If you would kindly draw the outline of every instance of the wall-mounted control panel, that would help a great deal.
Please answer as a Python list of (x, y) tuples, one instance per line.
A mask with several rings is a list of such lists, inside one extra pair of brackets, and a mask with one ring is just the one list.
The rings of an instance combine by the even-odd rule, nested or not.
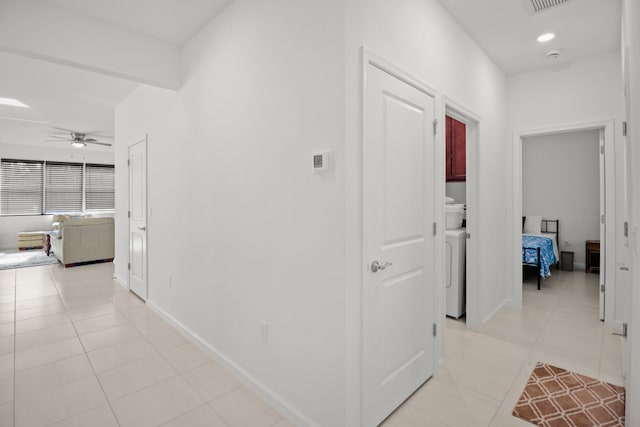
[(324, 150), (322, 151), (317, 151), (312, 153), (312, 173), (320, 173), (330, 171), (332, 167), (332, 150)]

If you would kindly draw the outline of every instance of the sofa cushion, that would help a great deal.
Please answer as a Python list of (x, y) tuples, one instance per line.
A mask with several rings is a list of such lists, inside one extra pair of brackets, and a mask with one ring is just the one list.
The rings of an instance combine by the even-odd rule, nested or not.
[(114, 223), (114, 219), (110, 217), (104, 217), (100, 218), (71, 218), (65, 221), (61, 226), (68, 227), (68, 226), (89, 225), (93, 225), (112, 224)]

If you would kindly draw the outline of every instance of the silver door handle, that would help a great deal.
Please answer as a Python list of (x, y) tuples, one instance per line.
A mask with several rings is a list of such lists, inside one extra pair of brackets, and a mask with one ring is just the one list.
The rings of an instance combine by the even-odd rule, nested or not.
[(372, 272), (375, 273), (378, 271), (384, 270), (388, 267), (394, 265), (390, 262), (385, 262), (382, 264), (380, 264), (377, 260), (372, 262), (371, 267), (370, 267)]
[(146, 231), (146, 226), (141, 226), (137, 227), (138, 229), (142, 231)]

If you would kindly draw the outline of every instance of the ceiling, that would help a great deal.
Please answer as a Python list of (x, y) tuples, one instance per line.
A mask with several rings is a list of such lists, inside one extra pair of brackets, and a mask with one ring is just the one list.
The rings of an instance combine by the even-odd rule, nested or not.
[(92, 18), (178, 45), (182, 45), (191, 38), (232, 0), (88, 0), (41, 0), (45, 3), (63, 8), (84, 16)]
[[(507, 75), (538, 68), (552, 66), (584, 57), (618, 49), (620, 42), (620, 0), (571, 0), (566, 4), (533, 15), (527, 10), (525, 0), (437, 0), (487, 53)], [(81, 132), (96, 132), (100, 135), (114, 135), (114, 107), (126, 97), (139, 83), (79, 68), (18, 55), (6, 48), (0, 50), (0, 97), (16, 98), (30, 106), (30, 110), (0, 105), (0, 143), (68, 147), (66, 142), (45, 142), (55, 126)], [(53, 7), (76, 19), (92, 20), (158, 40), (173, 48), (178, 48), (191, 38), (232, 0), (32, 0), (28, 3), (47, 11)], [(536, 43), (536, 36), (547, 31), (555, 32), (556, 39), (544, 45)], [(559, 60), (551, 61), (544, 56), (552, 48), (561, 51)], [(84, 149), (110, 151), (112, 147), (89, 146)], [(18, 0), (0, 0), (0, 7), (4, 3)]]
[[(0, 105), (0, 144), (10, 144), (70, 148), (69, 142), (46, 142), (50, 134), (59, 131), (53, 128), (63, 128), (79, 132), (93, 132), (92, 136), (101, 141), (113, 143), (113, 139), (103, 138), (114, 134), (114, 108), (139, 85), (135, 82), (80, 68), (19, 55), (5, 48), (3, 53), (0, 48), (0, 97), (15, 98), (28, 105), (29, 109)], [(159, 40), (168, 45), (179, 47), (189, 40), (231, 1), (228, 0), (30, 0), (31, 5), (41, 5), (42, 11), (50, 11), (52, 6), (76, 18), (102, 22), (118, 29), (123, 29)], [(80, 150), (113, 151), (113, 147), (90, 145)], [(8, 4), (11, 0), (0, 0), (0, 7), (4, 1)]]
[[(531, 0), (437, 0), (507, 75), (515, 74), (534, 69), (557, 65), (581, 58), (619, 49), (621, 36), (621, 0), (572, 0), (565, 3), (534, 14), (530, 10)], [(557, 36), (552, 41), (542, 44), (535, 41), (539, 35), (548, 32), (553, 32)], [(561, 56), (555, 60), (546, 58), (546, 53), (551, 50), (558, 50)]]
[[(0, 105), (0, 143), (43, 146), (70, 147), (65, 141), (57, 142), (46, 142), (52, 132), (58, 132), (53, 126), (81, 132), (96, 132), (100, 135), (113, 136), (114, 120), (114, 107), (135, 88), (137, 84), (123, 80), (74, 68), (11, 54), (0, 53), (0, 96), (18, 99), (31, 108), (19, 108)], [(102, 151), (107, 151), (111, 149), (93, 145), (86, 148)], [(105, 138), (104, 142), (114, 142)]]

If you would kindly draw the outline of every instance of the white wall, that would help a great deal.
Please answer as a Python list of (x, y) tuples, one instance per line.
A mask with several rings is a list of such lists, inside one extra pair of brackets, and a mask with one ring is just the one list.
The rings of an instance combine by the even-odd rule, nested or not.
[[(154, 212), (149, 221), (149, 303), (177, 321), (245, 375), (251, 386), (300, 424), (334, 426), (345, 425), (345, 390), (344, 215), (345, 207), (343, 2), (339, 0), (315, 1), (282, 0), (272, 1), (240, 0), (232, 3), (185, 47), (184, 53), (184, 87), (175, 95), (150, 88), (140, 88), (116, 109), (116, 159), (119, 172), (126, 170), (126, 146), (148, 131), (149, 208)], [(311, 153), (321, 148), (334, 149), (335, 171), (327, 175), (311, 174)], [(117, 216), (117, 257), (126, 255), (126, 217)], [(119, 176), (118, 212), (126, 210), (126, 180)], [(262, 343), (259, 324), (262, 320), (269, 322), (269, 343)], [(117, 264), (117, 275), (127, 277), (122, 264)], [(173, 275), (173, 286), (169, 288), (168, 275)]]
[[(438, 90), (462, 106), (480, 116), (478, 220), (482, 225), (476, 236), (483, 248), (479, 256), (477, 281), (479, 297), (475, 309), (480, 325), (507, 300), (509, 286), (506, 282), (505, 241), (495, 236), (506, 236), (505, 217), (505, 154), (507, 137), (505, 124), (506, 112), (506, 77), (435, 0), (405, 0), (390, 2), (382, 0), (346, 0), (346, 26), (347, 166), (347, 311), (348, 315), (347, 334), (347, 373), (348, 403), (347, 426), (360, 425), (360, 365), (362, 358), (359, 336), (361, 329), (362, 274), (364, 262), (362, 258), (361, 189), (361, 90), (362, 84), (361, 47), (365, 45), (385, 58)], [(444, 140), (442, 137), (440, 179), (437, 197), (444, 202)], [(438, 322), (445, 317), (441, 306), (437, 306)], [(442, 349), (438, 347), (436, 359), (442, 357)], [(443, 222), (443, 211), (438, 215)]]
[(585, 240), (599, 240), (600, 233), (599, 218), (600, 207), (599, 162), (599, 131), (591, 130), (525, 138), (523, 142), (522, 155), (522, 207), (523, 215), (539, 215), (549, 219), (559, 219), (560, 230), (558, 243), (560, 251), (574, 251), (574, 268), (585, 268)]
[(455, 203), (466, 203), (466, 182), (446, 182), (445, 191), (446, 195), (455, 199)]
[[(65, 161), (71, 162), (113, 164), (114, 162), (114, 152), (109, 152), (72, 149), (47, 148), (24, 145), (6, 144), (0, 144), (0, 157), (7, 159), (32, 160)], [(0, 216), (0, 250), (17, 250), (17, 233), (23, 231), (28, 231), (51, 230), (52, 215), (38, 215), (36, 216)]]

